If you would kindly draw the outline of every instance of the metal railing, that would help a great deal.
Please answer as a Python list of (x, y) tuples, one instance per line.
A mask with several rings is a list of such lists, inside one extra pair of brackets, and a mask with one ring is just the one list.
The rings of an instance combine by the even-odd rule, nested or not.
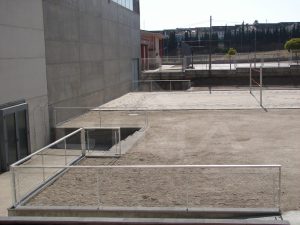
[(139, 109), (133, 108), (123, 107), (112, 107), (100, 106), (98, 107), (54, 107), (53, 109), (54, 127), (62, 127), (66, 128), (71, 127), (139, 127), (144, 131), (148, 126), (148, 113), (146, 108), (137, 107)]
[[(230, 57), (229, 55), (225, 54), (212, 54), (211, 59), (212, 66), (212, 70), (226, 70), (240, 68), (249, 68), (251, 62), (260, 63), (262, 58), (265, 63), (265, 67), (269, 67), (273, 68), (280, 67), (290, 67), (290, 65), (299, 64), (299, 57), (300, 53), (291, 52), (285, 51), (273, 51), (271, 52), (264, 52), (238, 53), (235, 55)], [(183, 72), (187, 69), (209, 70), (209, 54), (204, 54), (202, 55), (191, 55), (180, 57), (166, 57), (148, 58), (142, 59), (142, 71), (146, 72), (149, 71), (179, 71)]]
[[(42, 169), (49, 170), (62, 170), (66, 171), (62, 176), (56, 179), (56, 182), (48, 183), (44, 187), (39, 189), (35, 194), (21, 202), (14, 202), (15, 207), (30, 206), (34, 206), (38, 207), (47, 206), (65, 206), (96, 207), (100, 209), (103, 207), (171, 207), (187, 207), (185, 209), (201, 207), (234, 208), (281, 208), (281, 165), (140, 165), (108, 166), (42, 166), (20, 165), (18, 166), (13, 166), (12, 175), (15, 184), (19, 173), (26, 171), (32, 174)], [(18, 190), (13, 187), (13, 191)]]
[[(118, 157), (122, 154), (121, 143), (121, 133), (120, 128), (92, 128), (80, 128), (41, 149), (40, 149), (10, 166), (10, 170), (12, 175), (12, 196), (14, 205), (19, 204), (27, 198), (33, 195), (38, 188), (42, 187), (49, 182), (54, 179), (64, 171), (64, 169), (84, 158), (85, 154), (93, 151), (107, 153), (111, 157), (115, 156)], [(23, 167), (32, 167), (32, 170), (22, 170)], [(98, 131), (106, 131), (106, 133), (100, 132)], [(46, 167), (48, 167), (53, 167), (50, 169)], [(108, 134), (107, 131), (111, 131)]]
[(190, 89), (191, 87), (191, 80), (140, 80), (138, 81), (133, 81), (132, 87), (132, 91), (135, 92), (150, 92), (167, 91), (171, 92), (172, 91), (185, 91)]
[[(253, 91), (253, 83), (257, 86), (259, 87), (260, 95), (260, 97), (259, 102), (261, 107), (263, 107), (263, 60), (260, 64), (260, 65), (259, 69), (255, 68), (252, 67), (252, 63), (250, 63), (249, 83), (249, 88), (250, 94), (254, 96)], [(253, 73), (259, 73), (259, 82), (254, 79)]]

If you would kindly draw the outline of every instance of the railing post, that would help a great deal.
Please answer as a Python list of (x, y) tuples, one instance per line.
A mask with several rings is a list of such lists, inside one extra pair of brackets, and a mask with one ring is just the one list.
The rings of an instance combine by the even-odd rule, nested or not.
[(87, 138), (87, 150), (90, 151), (90, 147), (89, 134), (89, 130), (86, 130)]
[(251, 94), (252, 92), (252, 62), (250, 62), (250, 74), (249, 78), (250, 76), (249, 83), (249, 90)]
[(100, 168), (99, 168), (97, 169), (96, 170), (96, 187), (97, 191), (96, 189), (97, 193), (97, 197), (98, 207), (100, 208), (101, 203), (100, 198), (100, 193), (99, 178), (99, 172)]
[(82, 156), (85, 156), (86, 154), (86, 142), (85, 129), (82, 129), (81, 132), (81, 144)]
[(16, 191), (17, 193), (16, 186), (15, 173), (15, 169), (12, 165), (10, 168), (11, 175), (11, 179), (12, 193), (12, 202), (14, 207), (18, 206), (17, 205), (17, 195)]
[(57, 112), (55, 107), (53, 110), (53, 115), (54, 113), (53, 118), (54, 116), (53, 120), (54, 118), (54, 127), (56, 127), (57, 121)]
[(260, 71), (260, 106), (263, 107), (263, 100), (262, 96), (263, 92), (262, 94), (263, 88), (263, 77), (262, 70), (262, 66), (261, 64)]
[(43, 180), (45, 183), (45, 173), (44, 160), (44, 155), (42, 152), (42, 168)]
[(99, 126), (101, 129), (102, 125), (102, 121), (101, 114), (101, 110), (98, 111), (99, 117)]
[(281, 180), (282, 175), (281, 172), (282, 174), (282, 169), (280, 165), (279, 167), (279, 178), (278, 176), (279, 181), (277, 182), (279, 182), (278, 193), (278, 207), (280, 211), (281, 208), (281, 192), (282, 178)]
[(121, 130), (119, 127), (118, 132), (118, 138), (117, 142), (118, 140), (119, 152), (120, 157), (122, 153), (121, 139)]
[(67, 165), (67, 147), (66, 138), (64, 141), (64, 153), (65, 161), (65, 165)]

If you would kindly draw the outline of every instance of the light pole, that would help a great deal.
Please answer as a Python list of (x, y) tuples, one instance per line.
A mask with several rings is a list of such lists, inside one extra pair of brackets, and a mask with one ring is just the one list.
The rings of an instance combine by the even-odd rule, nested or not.
[(257, 44), (257, 27), (256, 27), (258, 23), (258, 22), (256, 19), (253, 24), (253, 25), (255, 32), (255, 41), (254, 45), (256, 46), (254, 46), (255, 50), (254, 48), (255, 54), (255, 59), (254, 66), (256, 69), (256, 58)]
[(255, 29), (255, 59), (254, 66), (256, 69), (256, 58), (257, 44), (257, 32), (256, 27), (254, 27)]

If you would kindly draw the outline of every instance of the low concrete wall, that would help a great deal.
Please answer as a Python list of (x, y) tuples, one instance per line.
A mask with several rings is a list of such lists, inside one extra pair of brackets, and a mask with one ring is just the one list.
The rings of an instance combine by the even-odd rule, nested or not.
[(34, 224), (52, 224), (87, 225), (91, 224), (106, 225), (130, 225), (134, 224), (147, 225), (193, 225), (191, 224), (199, 225), (243, 225), (247, 224), (258, 225), (287, 225), (291, 224), (287, 221), (273, 220), (275, 219), (270, 218), (270, 220), (260, 220), (256, 219), (250, 220), (225, 220), (209, 219), (211, 220), (203, 219), (167, 219), (163, 218), (161, 219), (153, 218), (149, 219), (141, 218), (95, 218), (76, 218), (62, 217), (58, 218), (52, 217), (15, 217), (2, 217), (0, 220), (0, 225), (5, 224), (31, 225)]
[[(245, 85), (245, 86), (249, 85), (249, 68), (239, 68), (235, 70), (211, 70), (213, 71), (205, 70), (187, 70), (184, 72), (164, 72), (142, 73), (141, 79), (144, 80), (192, 80), (194, 86), (217, 85)], [(263, 81), (265, 85), (300, 85), (300, 66), (295, 65), (288, 68), (263, 68)], [(254, 79), (258, 79), (259, 73), (254, 72), (253, 75)]]
[(125, 208), (121, 207), (92, 207), (88, 208), (76, 207), (19, 207), (16, 209), (12, 208), (8, 210), (8, 216), (30, 216), (53, 217), (106, 217), (121, 218), (119, 217), (128, 218), (178, 218), (201, 219), (199, 218), (208, 219), (236, 219), (253, 218), (275, 216), (280, 216), (280, 212), (278, 209), (262, 208), (255, 209), (251, 208), (230, 208), (226, 209), (220, 208), (187, 208), (183, 207), (171, 208), (165, 208), (155, 207), (151, 208), (135, 207), (129, 207)]

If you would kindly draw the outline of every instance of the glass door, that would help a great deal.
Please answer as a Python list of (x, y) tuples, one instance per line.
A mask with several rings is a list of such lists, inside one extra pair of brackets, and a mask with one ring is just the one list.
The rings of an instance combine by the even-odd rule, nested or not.
[(15, 114), (12, 114), (5, 116), (4, 120), (5, 122), (6, 136), (5, 138), (7, 154), (7, 165), (10, 165), (18, 160), (17, 142), (16, 131), (16, 125)]
[(28, 107), (26, 103), (21, 103), (21, 104), (0, 108), (0, 128), (4, 131), (0, 133), (1, 155), (0, 153), (1, 159), (1, 171), (5, 171), (9, 170), (9, 166), (19, 160), (27, 156), (30, 152), (29, 147), (30, 146), (28, 116)]
[(16, 120), (17, 133), (18, 137), (17, 136), (18, 150), (18, 160), (23, 158), (27, 156), (29, 151), (28, 150), (28, 136), (27, 134), (28, 130), (26, 116), (26, 111), (24, 110), (16, 113), (17, 122)]

